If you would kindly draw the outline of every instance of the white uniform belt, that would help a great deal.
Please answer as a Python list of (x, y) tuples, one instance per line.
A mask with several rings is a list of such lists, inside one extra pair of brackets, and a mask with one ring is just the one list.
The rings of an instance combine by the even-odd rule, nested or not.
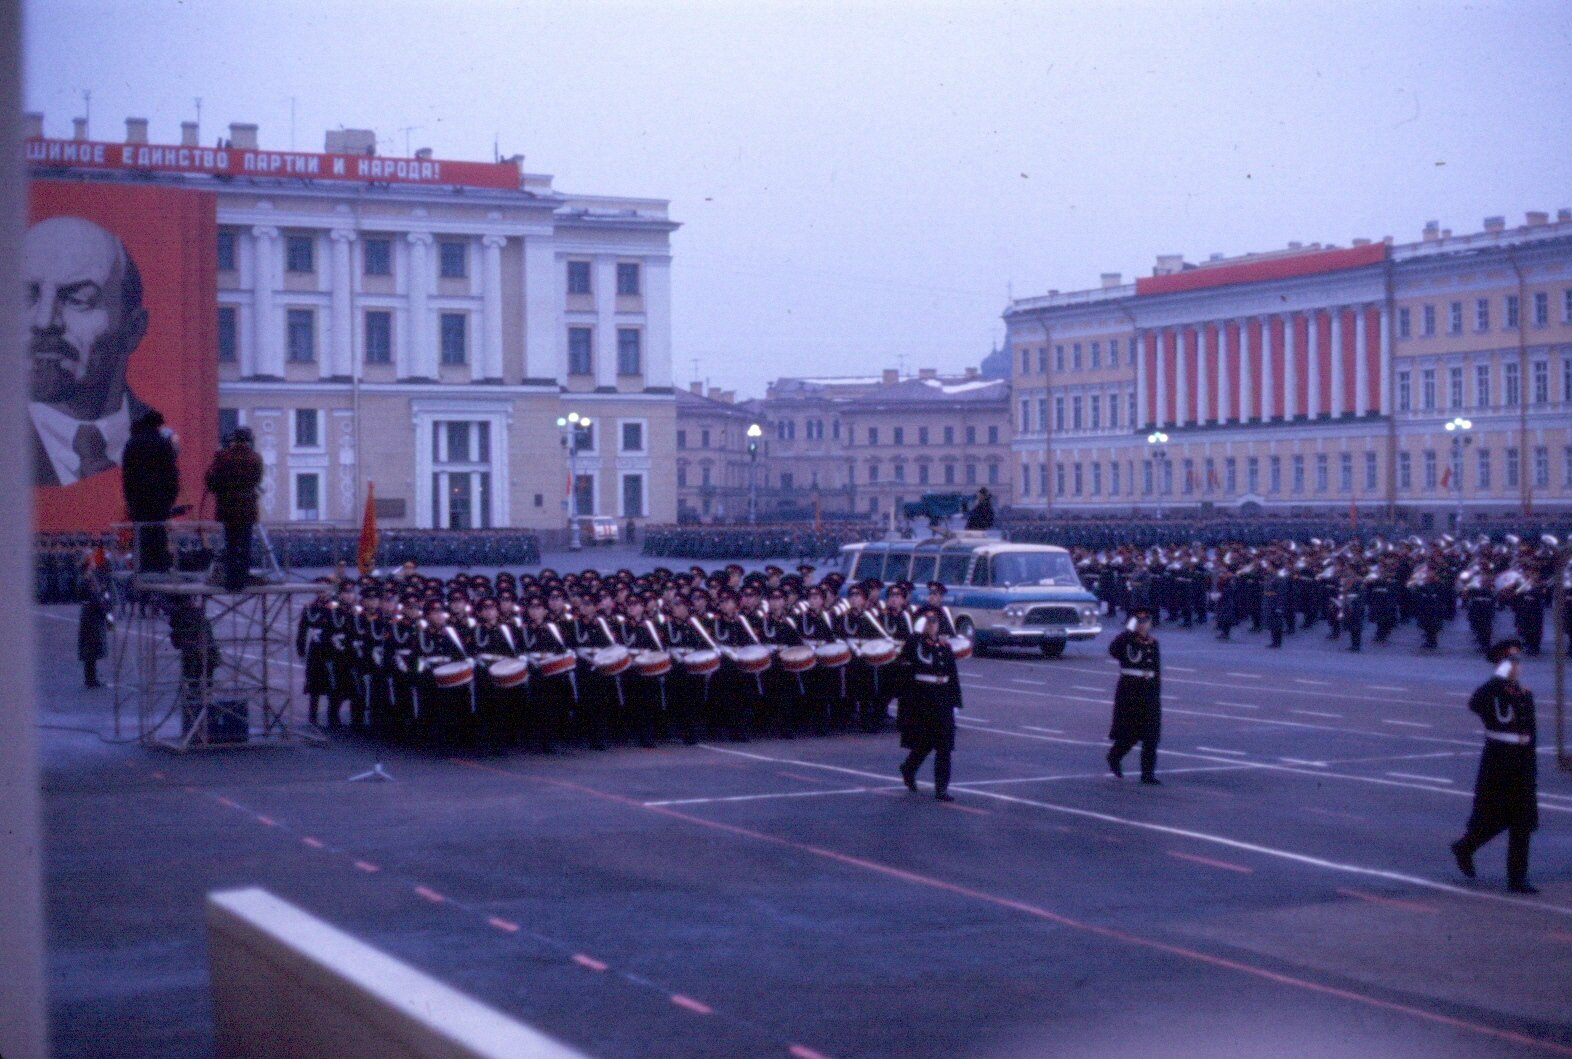
[(1120, 674), (1124, 676), (1128, 676), (1151, 679), (1155, 679), (1157, 675), (1156, 671), (1120, 667)]
[(1487, 739), (1494, 740), (1499, 742), (1517, 745), (1525, 745), (1529, 743), (1531, 737), (1525, 733), (1502, 732), (1486, 730), (1484, 734)]
[(935, 674), (918, 673), (913, 676), (918, 681), (933, 684), (946, 684), (950, 681), (948, 676)]

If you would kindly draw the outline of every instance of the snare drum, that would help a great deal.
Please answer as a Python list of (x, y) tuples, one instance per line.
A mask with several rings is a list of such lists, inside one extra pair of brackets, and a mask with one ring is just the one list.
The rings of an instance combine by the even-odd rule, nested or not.
[(657, 677), (669, 673), (672, 667), (672, 656), (666, 651), (641, 651), (633, 656), (633, 664), (640, 676), (651, 677)]
[(470, 684), (474, 681), (475, 665), (473, 660), (466, 659), (436, 666), (432, 670), (433, 680), (438, 688), (454, 688)]
[(815, 658), (818, 665), (830, 668), (838, 668), (844, 666), (850, 661), (852, 653), (849, 645), (843, 641), (833, 641), (817, 646), (814, 650)]
[(611, 645), (594, 651), (591, 661), (596, 672), (603, 676), (614, 676), (627, 670), (632, 664), (632, 656), (626, 647), (619, 645)]
[(487, 669), (494, 686), (503, 689), (509, 689), (521, 686), (527, 682), (529, 673), (527, 663), (522, 660), (502, 657), (491, 663)]
[(892, 640), (884, 639), (869, 639), (859, 643), (856, 648), (857, 655), (869, 665), (875, 667), (881, 667), (893, 661), (899, 656), (900, 646)]
[(576, 667), (577, 658), (573, 653), (540, 653), (531, 656), (531, 660), (539, 670), (542, 677), (552, 677), (572, 672)]
[(772, 653), (770, 647), (759, 645), (750, 645), (735, 649), (731, 656), (740, 671), (746, 673), (755, 674), (764, 672), (769, 668), (772, 662)]
[(957, 662), (971, 657), (973, 653), (973, 641), (969, 638), (961, 636), (949, 637), (947, 643), (951, 648), (953, 656)]
[(815, 653), (813, 647), (803, 646), (786, 646), (779, 649), (779, 661), (782, 669), (787, 672), (796, 673), (801, 673), (812, 669), (816, 663)]
[(721, 659), (717, 651), (707, 649), (690, 651), (683, 658), (683, 666), (687, 673), (697, 676), (702, 676), (712, 674), (719, 668)]

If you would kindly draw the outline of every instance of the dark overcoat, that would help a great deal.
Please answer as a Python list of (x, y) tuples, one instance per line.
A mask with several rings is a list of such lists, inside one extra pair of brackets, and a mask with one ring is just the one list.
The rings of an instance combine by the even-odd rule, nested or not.
[[(914, 637), (907, 640), (902, 652), (902, 659), (910, 668), (912, 679), (898, 703), (897, 720), (901, 746), (908, 749), (918, 746), (932, 746), (953, 751), (955, 735), (954, 711), (963, 707), (958, 673), (953, 653), (945, 640), (931, 644), (923, 637)], [(918, 678), (925, 675), (943, 678), (943, 683), (929, 682)]]
[(263, 478), (264, 468), (262, 457), (253, 449), (241, 443), (234, 443), (219, 451), (206, 475), (205, 484), (215, 497), (215, 520), (228, 525), (255, 524), (259, 519), (258, 490)]
[[(1131, 631), (1125, 631), (1116, 636), (1109, 646), (1109, 654), (1119, 663), (1121, 674), (1115, 692), (1113, 715), (1109, 736), (1110, 740), (1159, 740), (1161, 731), (1160, 686), (1160, 652), (1155, 638), (1141, 638)], [(1126, 674), (1125, 670), (1152, 673), (1151, 677)]]
[(1515, 682), (1493, 676), (1471, 696), (1469, 708), (1480, 717), (1487, 731), (1527, 737), (1527, 742), (1516, 744), (1487, 738), (1482, 754), (1476, 781), (1474, 805), (1468, 826), (1471, 831), (1493, 832), (1506, 828), (1534, 830), (1538, 827), (1536, 732), (1535, 708), (1532, 693)]

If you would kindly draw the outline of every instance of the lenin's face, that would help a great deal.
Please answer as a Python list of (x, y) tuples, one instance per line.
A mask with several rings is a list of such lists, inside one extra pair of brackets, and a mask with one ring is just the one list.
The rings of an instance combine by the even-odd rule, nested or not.
[(79, 419), (96, 419), (117, 409), (124, 393), (126, 362), (147, 329), (147, 314), (136, 295), (128, 307), (125, 286), (130, 262), (118, 238), (97, 225), (78, 217), (56, 217), (35, 224), (26, 232), (22, 254), (32, 401), (54, 405)]

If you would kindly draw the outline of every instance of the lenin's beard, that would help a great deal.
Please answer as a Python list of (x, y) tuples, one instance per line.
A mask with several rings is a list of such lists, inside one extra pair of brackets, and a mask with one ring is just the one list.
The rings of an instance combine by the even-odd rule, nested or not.
[(121, 335), (117, 329), (102, 334), (93, 342), (82, 377), (78, 378), (70, 369), (80, 362), (82, 354), (59, 334), (34, 334), (30, 347), (31, 360), (30, 387), (32, 401), (54, 405), (80, 419), (96, 419), (114, 409), (105, 406), (120, 393), (122, 377)]

